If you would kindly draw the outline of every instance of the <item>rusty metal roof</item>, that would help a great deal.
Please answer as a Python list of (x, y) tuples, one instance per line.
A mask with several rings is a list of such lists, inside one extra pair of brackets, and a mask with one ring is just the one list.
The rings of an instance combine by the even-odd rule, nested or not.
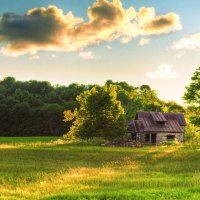
[(170, 119), (177, 120), (180, 126), (186, 126), (187, 125), (184, 115), (181, 113), (164, 113), (165, 118), (168, 120)]
[(155, 122), (166, 122), (167, 121), (164, 115), (162, 114), (164, 113), (158, 112), (150, 112), (150, 114), (152, 118)]
[(183, 114), (179, 113), (169, 113), (151, 112), (137, 112), (135, 120), (133, 120), (127, 125), (130, 127), (135, 127), (130, 129), (135, 133), (138, 132), (156, 132), (183, 133), (184, 131), (183, 125), (184, 126), (186, 126), (186, 122)]

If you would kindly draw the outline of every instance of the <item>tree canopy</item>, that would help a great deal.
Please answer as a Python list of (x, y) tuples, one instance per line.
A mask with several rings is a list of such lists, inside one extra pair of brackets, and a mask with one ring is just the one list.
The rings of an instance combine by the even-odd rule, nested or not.
[(194, 73), (191, 79), (191, 83), (190, 84), (187, 88), (186, 86), (186, 91), (184, 95), (184, 99), (185, 99), (187, 103), (197, 106), (200, 106), (200, 66)]
[(188, 104), (189, 105), (188, 110), (191, 122), (195, 125), (199, 127), (200, 127), (200, 66), (194, 73), (191, 79), (191, 82), (189, 86), (187, 88), (186, 86), (186, 91), (183, 97)]
[(67, 87), (63, 86), (52, 86), (49, 82), (43, 81), (17, 81), (12, 77), (8, 77), (0, 81), (0, 136), (28, 136), (51, 135), (62, 135), (68, 131), (72, 123), (65, 123), (62, 121), (63, 117), (63, 111), (66, 109), (74, 109), (79, 106), (76, 100), (76, 96), (86, 90), (91, 86), (82, 85), (76, 84), (72, 84)]
[[(74, 83), (67, 86), (62, 86), (58, 85), (52, 86), (48, 81), (37, 81), (33, 80), (29, 81), (18, 81), (11, 77), (7, 77), (0, 81), (0, 136), (29, 136), (62, 135), (68, 132), (71, 126), (73, 121), (67, 121), (67, 123), (63, 122), (63, 111), (65, 110), (78, 111), (80, 106), (86, 100), (91, 103), (86, 104), (90, 111), (94, 110), (100, 112), (98, 120), (103, 122), (105, 120), (109, 121), (108, 118), (112, 121), (110, 116), (114, 116), (110, 110), (105, 118), (101, 112), (101, 109), (105, 109), (105, 105), (111, 105), (111, 102), (115, 104), (112, 111), (119, 112), (124, 112), (123, 117), (127, 120), (134, 118), (136, 112), (145, 110), (150, 111), (182, 112), (184, 110), (182, 106), (172, 102), (165, 102), (159, 99), (157, 95), (157, 92), (146, 85), (139, 87), (135, 87), (125, 82), (114, 82), (110, 80), (106, 82), (105, 86), (91, 85), (86, 85)], [(111, 126), (113, 124), (108, 122), (107, 126)], [(96, 133), (100, 134), (100, 127)], [(105, 102), (102, 106), (101, 102)]]
[(76, 98), (80, 106), (78, 110), (77, 109), (73, 112), (69, 111), (64, 112), (65, 121), (70, 121), (74, 119), (73, 124), (70, 130), (69, 134), (74, 134), (79, 137), (88, 139), (95, 137), (101, 137), (106, 139), (123, 137), (126, 133), (126, 128), (125, 113), (120, 101), (117, 98), (117, 93), (116, 91), (117, 87), (113, 85), (106, 85), (102, 87), (97, 86), (89, 90), (84, 92)]

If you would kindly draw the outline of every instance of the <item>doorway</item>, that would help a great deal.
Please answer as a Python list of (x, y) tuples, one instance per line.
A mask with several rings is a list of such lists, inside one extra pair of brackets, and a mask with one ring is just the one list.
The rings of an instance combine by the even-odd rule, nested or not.
[(156, 144), (156, 138), (157, 134), (156, 133), (152, 133), (151, 136), (151, 144)]

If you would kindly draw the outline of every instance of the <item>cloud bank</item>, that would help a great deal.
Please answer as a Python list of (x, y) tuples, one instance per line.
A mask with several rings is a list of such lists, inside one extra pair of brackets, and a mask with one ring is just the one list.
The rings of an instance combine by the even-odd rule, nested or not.
[(83, 18), (77, 17), (71, 12), (65, 14), (63, 10), (51, 5), (46, 8), (34, 8), (27, 11), (25, 15), (20, 15), (12, 13), (6, 13), (2, 16), (0, 16), (0, 41), (3, 45), (3, 47), (0, 51), (4, 54), (11, 55), (20, 55), (28, 53), (34, 54), (41, 50), (50, 51), (79, 51), (90, 45), (98, 44), (103, 41), (112, 41), (119, 38), (123, 43), (127, 43), (137, 36), (144, 35), (153, 35), (166, 34), (170, 32), (181, 30), (181, 24), (179, 16), (175, 13), (169, 13), (160, 16), (156, 16), (156, 12), (154, 8), (147, 8), (143, 7), (137, 12), (132, 6), (127, 9), (124, 9), (120, 0), (115, 0), (111, 1), (105, 0), (98, 0), (88, 8), (87, 12), (89, 20), (85, 22)]

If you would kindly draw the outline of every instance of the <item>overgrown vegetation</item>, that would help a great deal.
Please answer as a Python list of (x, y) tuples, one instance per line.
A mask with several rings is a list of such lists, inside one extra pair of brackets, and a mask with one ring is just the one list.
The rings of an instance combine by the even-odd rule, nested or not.
[(9, 200), (13, 199), (18, 200), (76, 200), (113, 199), (117, 200), (126, 199), (142, 200), (143, 199), (178, 199), (187, 200), (200, 199), (200, 155), (199, 157), (200, 146), (196, 146), (186, 145), (137, 148), (118, 148), (91, 146), (83, 146), (79, 144), (63, 144), (59, 142), (58, 138), (55, 139), (46, 137), (36, 138), (22, 138), (12, 138), (0, 138), (0, 200)]

